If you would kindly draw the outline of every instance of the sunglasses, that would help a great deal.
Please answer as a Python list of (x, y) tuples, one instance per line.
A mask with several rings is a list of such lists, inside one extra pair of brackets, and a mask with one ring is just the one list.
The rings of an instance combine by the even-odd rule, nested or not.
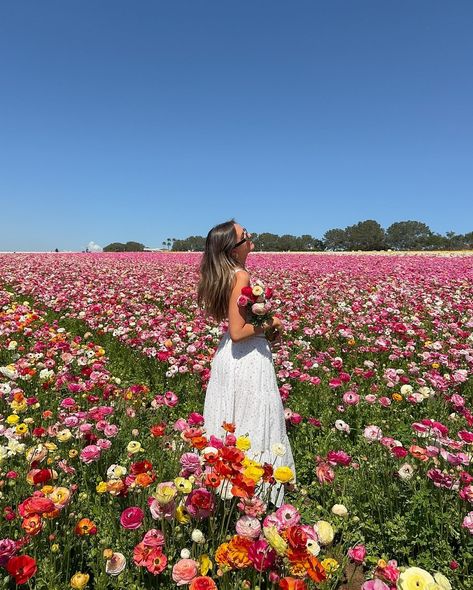
[(248, 232), (247, 232), (246, 228), (243, 228), (243, 239), (236, 243), (233, 247), (234, 248), (238, 247), (239, 246), (249, 240), (250, 240), (252, 234)]

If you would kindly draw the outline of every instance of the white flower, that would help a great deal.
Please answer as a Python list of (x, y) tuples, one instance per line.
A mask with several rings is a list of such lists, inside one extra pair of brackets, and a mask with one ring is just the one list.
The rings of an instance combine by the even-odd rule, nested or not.
[(405, 384), (401, 386), (400, 391), (402, 395), (409, 395), (412, 393), (413, 389), (411, 385)]
[(189, 550), (187, 548), (183, 548), (180, 553), (181, 558), (184, 559), (189, 559), (191, 554)]
[(110, 479), (119, 479), (124, 476), (127, 472), (125, 467), (116, 464), (112, 464), (107, 470), (107, 477)]
[(319, 554), (321, 549), (319, 544), (314, 540), (310, 538), (306, 541), (306, 546), (307, 550), (311, 555), (316, 556)]
[(364, 430), (363, 436), (369, 441), (373, 441), (381, 439), (383, 435), (381, 430), (382, 429), (377, 426), (373, 425), (368, 425)]
[(413, 467), (409, 464), (408, 463), (404, 463), (397, 472), (402, 480), (408, 480), (412, 478), (414, 471)]
[(334, 514), (341, 517), (345, 517), (348, 515), (348, 511), (346, 507), (344, 505), (340, 504), (336, 504), (332, 506), (331, 512)]
[(335, 421), (335, 428), (340, 431), (342, 431), (348, 433), (350, 432), (350, 426), (342, 420), (340, 419)]
[(205, 537), (203, 533), (198, 529), (194, 529), (191, 535), (192, 541), (198, 544), (204, 544), (205, 542)]
[(272, 452), (275, 456), (281, 457), (285, 455), (286, 453), (286, 447), (281, 443), (274, 443), (271, 448)]
[(17, 341), (12, 340), (9, 344), (8, 346), (8, 350), (15, 350), (17, 346)]

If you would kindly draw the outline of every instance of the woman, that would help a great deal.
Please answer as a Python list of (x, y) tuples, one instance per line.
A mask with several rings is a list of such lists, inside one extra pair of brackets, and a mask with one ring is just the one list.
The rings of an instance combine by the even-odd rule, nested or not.
[[(210, 379), (207, 386), (204, 409), (206, 434), (221, 438), (226, 434), (222, 427), (223, 422), (234, 423), (236, 427), (235, 436), (248, 435), (252, 446), (247, 455), (260, 463), (267, 462), (276, 467), (286, 465), (292, 469), (295, 481), (296, 472), (291, 448), (286, 431), (284, 411), (277, 383), (270, 346), (266, 334), (271, 338), (271, 332), (277, 332), (280, 339), (283, 328), (282, 321), (274, 316), (264, 327), (257, 327), (247, 322), (246, 309), (238, 306), (237, 301), (243, 287), (250, 285), (250, 278), (245, 266), (248, 255), (254, 248), (250, 234), (239, 224), (233, 220), (214, 226), (208, 233), (200, 269), (200, 279), (198, 287), (198, 304), (219, 322), (228, 318), (228, 329), (221, 339), (212, 362)], [(283, 503), (284, 487), (276, 483), (271, 492), (271, 501), (278, 507)]]

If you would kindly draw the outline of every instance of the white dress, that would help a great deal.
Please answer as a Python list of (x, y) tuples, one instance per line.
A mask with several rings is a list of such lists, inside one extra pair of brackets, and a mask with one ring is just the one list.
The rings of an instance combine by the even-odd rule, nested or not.
[[(292, 452), (286, 429), (284, 410), (277, 382), (270, 345), (264, 334), (253, 335), (238, 342), (232, 342), (228, 330), (221, 339), (212, 361), (210, 377), (207, 387), (204, 408), (205, 427), (207, 436), (213, 435), (222, 439), (226, 434), (221, 426), (224, 421), (234, 423), (236, 427), (235, 436), (247, 435), (250, 439), (251, 448), (246, 455), (261, 463), (266, 462), (272, 464), (275, 470), (278, 466), (289, 466), (293, 472), (295, 481), (296, 471)], [(284, 489), (283, 485), (275, 484), (271, 492), (271, 501), (278, 507), (283, 503)], [(272, 451), (272, 445), (280, 443), (287, 449), (284, 456), (276, 456)], [(258, 494), (265, 494), (266, 484)]]

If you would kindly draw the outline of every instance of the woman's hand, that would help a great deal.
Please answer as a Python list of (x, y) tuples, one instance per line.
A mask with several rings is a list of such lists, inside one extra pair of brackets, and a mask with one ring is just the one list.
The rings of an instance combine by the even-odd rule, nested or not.
[(271, 323), (270, 328), (274, 331), (276, 329), (279, 334), (282, 334), (284, 330), (284, 327), (281, 320), (277, 317), (273, 316), (271, 319)]

